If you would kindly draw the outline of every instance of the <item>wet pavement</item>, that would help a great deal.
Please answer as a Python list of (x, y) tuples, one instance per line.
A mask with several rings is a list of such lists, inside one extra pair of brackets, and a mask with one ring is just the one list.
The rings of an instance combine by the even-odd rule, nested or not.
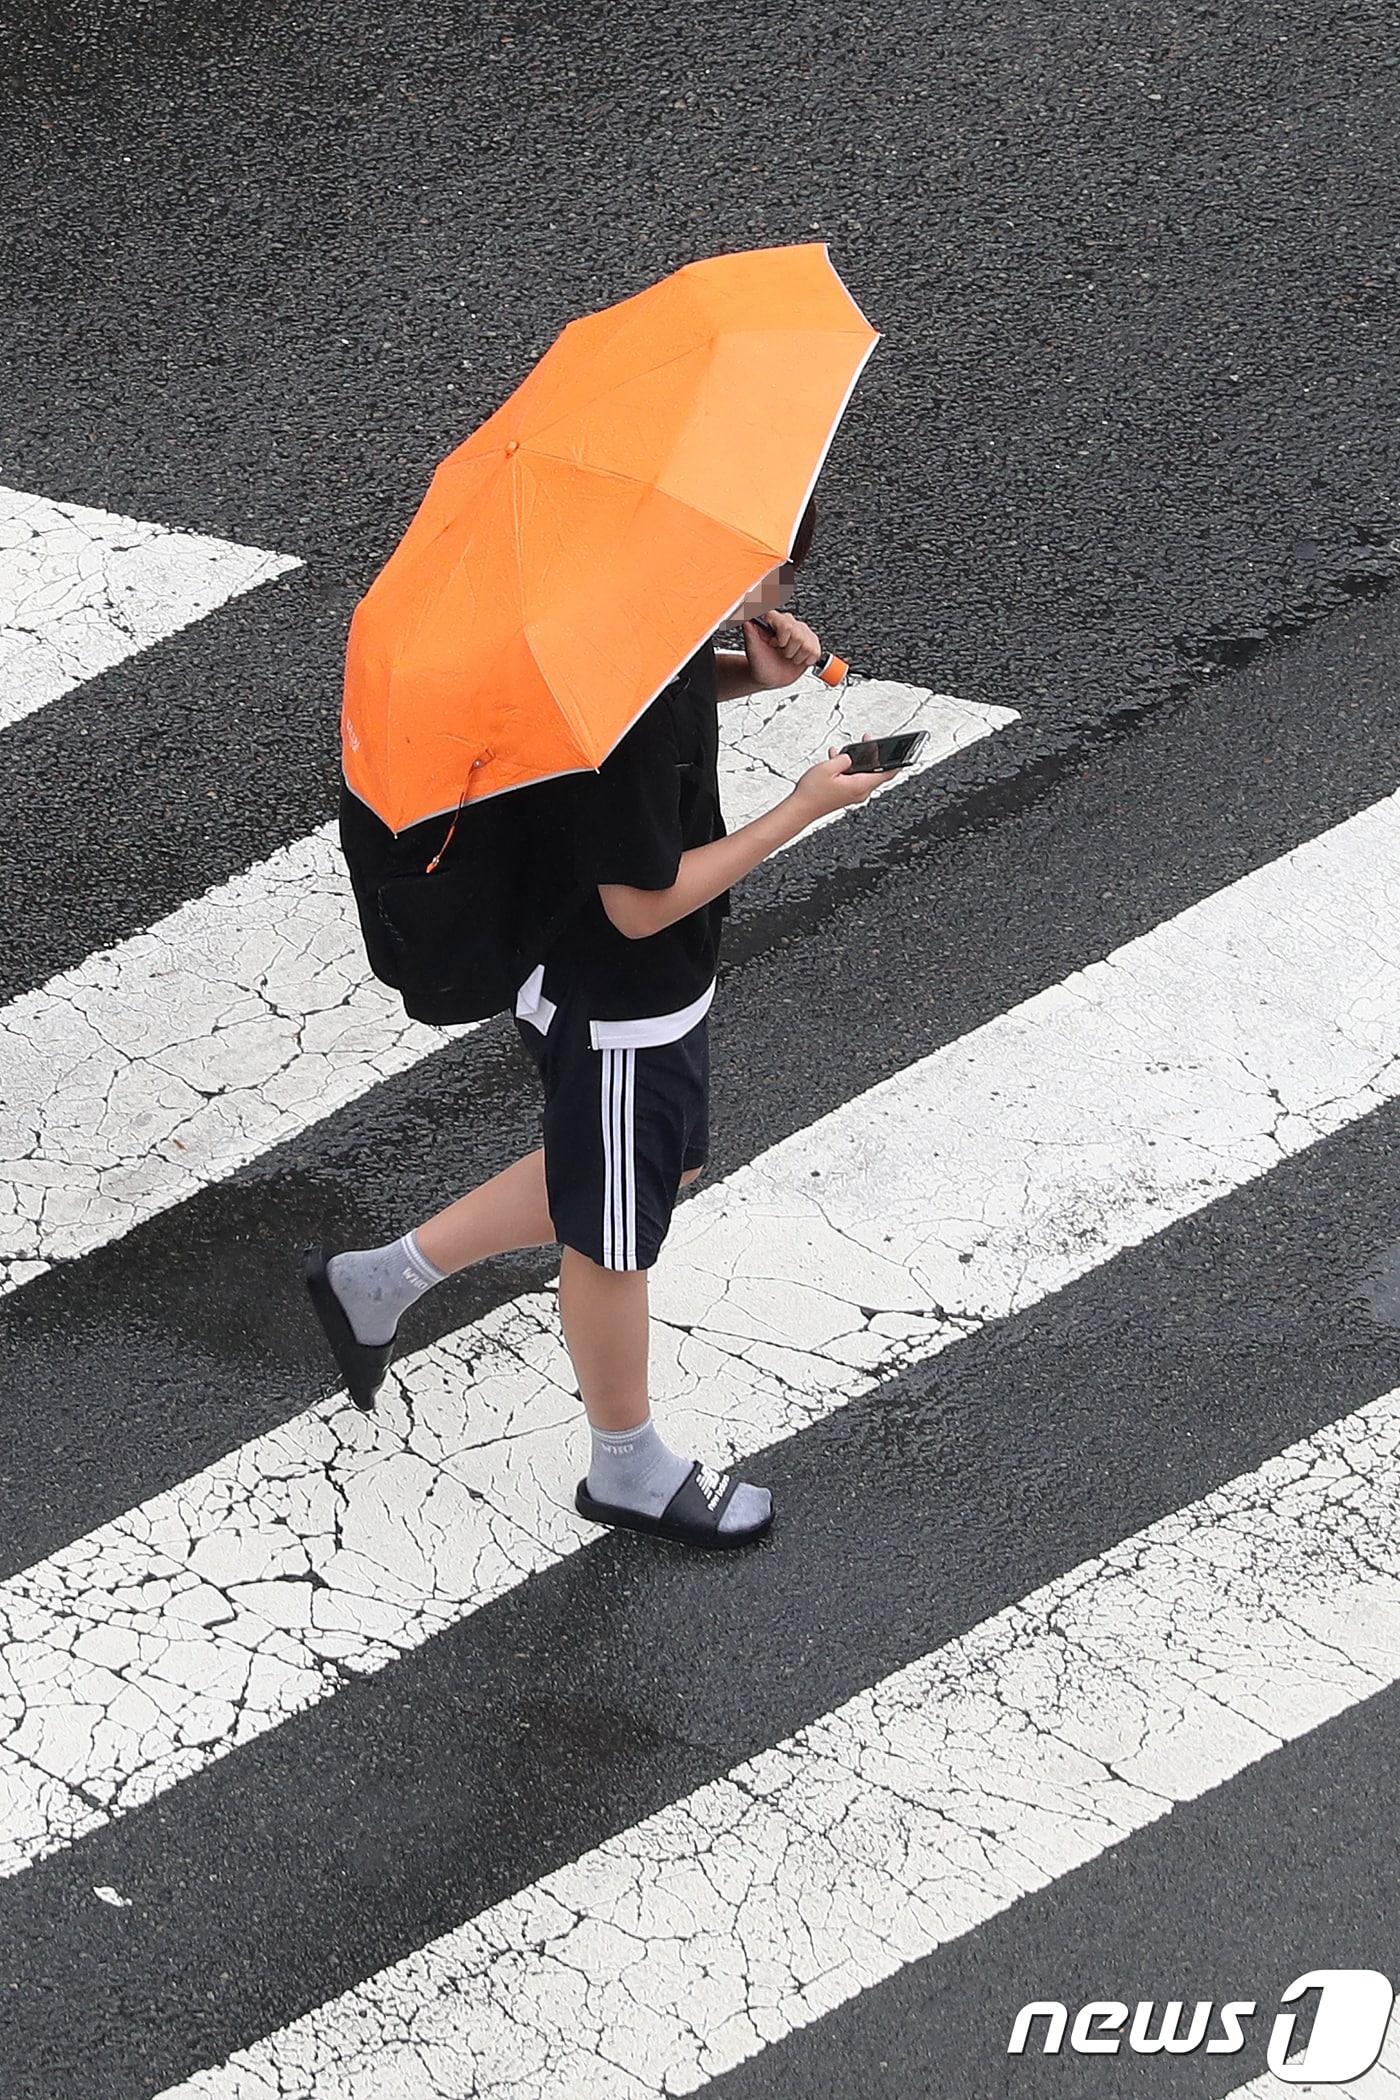
[[(1374, 806), (1400, 786), (1400, 485), (1395, 424), (1397, 76), (1385, 8), (1073, 6), (1038, 18), (984, 4), (945, 23), (912, 6), (836, 17), (612, 8), (586, 18), (494, 2), (479, 11), (107, 6), (84, 33), (63, 8), (18, 24), (1, 65), (7, 275), (24, 289), (0, 341), (5, 486), (291, 556), (298, 564), (5, 727), (0, 1000), (12, 1002), (324, 825), (333, 816), (340, 664), (349, 609), (409, 518), (438, 456), (501, 401), (569, 317), (717, 249), (818, 238), (883, 336), (834, 443), (795, 609), (863, 673), (1016, 712), (914, 785), (760, 868), (737, 896), (713, 1027), (713, 1186), (736, 1185), (770, 1150)], [(603, 1539), (570, 1553), (221, 1757), (191, 1739), (189, 1776), (0, 1882), (0, 2087), (15, 2100), (150, 2100), (666, 1808), (872, 1686), (1400, 1384), (1400, 1189), (1395, 1098), (1376, 1106), (1034, 1303), (882, 1372), (872, 1391), (759, 1439), (783, 1517), (769, 1548), (721, 1571)], [(534, 1083), (509, 1028), (495, 1023), (418, 1060), (128, 1231), (0, 1297), (0, 1582), (325, 1405), (331, 1381), (294, 1269), (303, 1242), (381, 1239), (512, 1159), (536, 1133)], [(732, 2100), (1160, 2092), (1217, 2100), (1263, 2068), (1261, 2045), (1237, 2059), (1007, 2060), (1013, 2014), (1029, 1998), (1259, 1998), (1313, 1966), (1399, 1968), (1391, 1687), (1378, 1665), (1373, 1695), (871, 1986), (716, 2077)], [(415, 1351), (501, 1319), (550, 1285), (545, 1251), (484, 1263), (415, 1308)], [(1371, 1026), (1385, 1026), (1398, 958), (1380, 935)], [(837, 1269), (825, 1282), (873, 1332), (882, 1315)], [(937, 1118), (909, 1129), (937, 1187)], [(450, 2100), (426, 2064), (405, 2100)], [(8, 1590), (7, 1647), (30, 1624)]]

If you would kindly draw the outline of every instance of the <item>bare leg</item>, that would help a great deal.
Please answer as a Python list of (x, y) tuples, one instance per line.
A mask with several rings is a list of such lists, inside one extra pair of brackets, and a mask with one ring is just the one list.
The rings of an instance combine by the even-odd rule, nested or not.
[[(573, 1248), (563, 1248), (559, 1292), (561, 1324), (590, 1422), (600, 1429), (624, 1430), (643, 1422), (649, 1413), (647, 1272), (608, 1270)], [(425, 1257), (446, 1274), (500, 1251), (552, 1243), (556, 1235), (548, 1209), (542, 1149), (537, 1149), (417, 1227), (415, 1239)], [(695, 1180), (699, 1168), (682, 1175), (683, 1186)]]
[[(668, 1448), (650, 1416), (648, 1372), (649, 1315), (648, 1271), (610, 1271), (566, 1244), (562, 1254), (559, 1291), (561, 1323), (590, 1425), (592, 1452), (584, 1485), (588, 1499), (583, 1512), (605, 1522), (644, 1528), (662, 1518), (687, 1479), (708, 1480), (711, 1510), (718, 1504), (718, 1530), (735, 1541), (760, 1535), (772, 1521), (772, 1497), (767, 1489), (731, 1479), (726, 1489), (719, 1474)], [(701, 1170), (695, 1169), (681, 1177), (687, 1183)]]
[(496, 1253), (554, 1243), (556, 1236), (548, 1208), (542, 1148), (538, 1148), (459, 1199), (416, 1228), (415, 1239), (425, 1258), (446, 1275)]
[[(644, 1422), (649, 1412), (648, 1359), (649, 1307), (646, 1271), (614, 1271), (601, 1266), (570, 1246), (562, 1254), (559, 1293), (561, 1325), (590, 1423), (600, 1430), (623, 1431)], [(681, 1175), (682, 1186), (692, 1183), (702, 1170), (696, 1167)]]
[(649, 1307), (646, 1270), (616, 1271), (601, 1266), (572, 1247), (564, 1246), (561, 1262), (559, 1296), (561, 1325), (589, 1420), (597, 1429), (616, 1431), (632, 1428), (646, 1419), (649, 1411), (648, 1380)]

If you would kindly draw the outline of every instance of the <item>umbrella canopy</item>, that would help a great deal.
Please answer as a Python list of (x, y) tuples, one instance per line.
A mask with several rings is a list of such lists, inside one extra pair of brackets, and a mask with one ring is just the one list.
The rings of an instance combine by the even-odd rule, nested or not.
[(345, 783), (396, 833), (472, 799), (598, 765), (743, 595), (786, 556), (849, 397), (878, 338), (833, 268), (824, 242), (731, 253), (691, 263), (638, 294), (568, 324), (510, 398), (442, 462), (403, 538), (353, 611), (340, 722)]

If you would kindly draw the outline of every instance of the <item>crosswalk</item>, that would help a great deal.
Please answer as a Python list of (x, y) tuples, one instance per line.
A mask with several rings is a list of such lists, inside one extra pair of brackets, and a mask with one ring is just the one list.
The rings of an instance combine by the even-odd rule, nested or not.
[[(148, 928), (0, 1008), (0, 1052), (6, 1079), (0, 1106), (0, 1157), (7, 1167), (0, 1197), (0, 1293), (33, 1279), (54, 1263), (90, 1252), (308, 1128), (468, 1030), (427, 1028), (406, 1018), (395, 994), (364, 974), (362, 940), (332, 822), (183, 906)], [(828, 687), (806, 678), (781, 712), (770, 695), (736, 703), (721, 787), (736, 826), (790, 787), (811, 749), (826, 750), (838, 706)], [(903, 792), (918, 774), (1015, 719), (1013, 710), (975, 705), (912, 688), (870, 682), (860, 692), (874, 732), (887, 734), (915, 717), (932, 732), (917, 768), (875, 791)]]
[[(1388, 1391), (933, 1647), (615, 1832), (589, 1840), (372, 1974), (351, 1970), (306, 2008), (184, 2068), (165, 2100), (442, 2100), (693, 2092), (1133, 1836), (1400, 1679), (1400, 1391)], [(975, 1335), (1017, 1318), (1400, 1101), (1400, 794), (1389, 793), (872, 1085), (853, 1069), (845, 1099), (686, 1198), (652, 1281), (654, 1392), (673, 1442), (725, 1463), (809, 1437)], [(0, 1880), (17, 1890), (188, 1798), (197, 1817), (211, 1776), (383, 1673), (413, 1671), (435, 1644), (511, 1601), (521, 1609), (598, 1538), (573, 1512), (580, 1420), (551, 1285), (519, 1295), (399, 1362), (369, 1419), (334, 1394), (190, 1472), (0, 1583)], [(365, 973), (332, 825), (326, 824), (0, 1010), (0, 1303), (97, 1254), (362, 1099), (474, 1030), (422, 1029)], [(0, 592), (48, 593), (50, 634), (0, 656), (0, 729), (160, 634), (169, 636), (295, 560), (141, 528), (136, 544), (164, 541), (143, 620), (124, 622), (83, 565), (64, 589), (61, 529), (120, 548), (125, 522), (28, 497), (11, 503)], [(725, 709), (724, 802), (731, 826), (764, 808), (837, 733), (918, 724), (933, 731), (921, 770), (880, 791), (916, 806), (951, 756), (1016, 724), (1016, 710), (873, 680), (843, 700), (808, 680)], [(816, 854), (858, 868), (864, 817), (828, 818)], [(99, 1901), (117, 1914), (135, 1899), (104, 1881)]]
[(229, 599), (300, 565), (296, 557), (240, 545), (204, 534), (177, 531), (89, 506), (54, 501), (34, 493), (0, 487), (0, 729), (16, 723), (91, 678), (214, 612)]
[[(1400, 871), (1400, 796), (1384, 802), (824, 1117), (685, 1204), (652, 1287), (654, 1389), (675, 1432), (728, 1463), (789, 1435), (989, 1320), (1003, 1319), (1400, 1093), (1398, 985), (1375, 982), (1374, 956)], [(402, 1363), (372, 1422), (340, 1403), (323, 1403), (0, 1586), (0, 1612), (13, 1630), (9, 1695), (24, 1718), (0, 1748), (0, 1870), (15, 1870), (334, 1692), (347, 1673), (376, 1670), (587, 1541), (571, 1503), (578, 1417), (551, 1292), (532, 1294)], [(1214, 1010), (1227, 971), (1236, 989), (1229, 1010)]]
[(170, 2090), (164, 2100), (366, 2100), (392, 2092), (492, 2100), (635, 2100), (640, 2094), (689, 2092), (1212, 1787), (1400, 1676), (1400, 1406), (1399, 1390), (889, 1677), (804, 1730), (223, 2065)]

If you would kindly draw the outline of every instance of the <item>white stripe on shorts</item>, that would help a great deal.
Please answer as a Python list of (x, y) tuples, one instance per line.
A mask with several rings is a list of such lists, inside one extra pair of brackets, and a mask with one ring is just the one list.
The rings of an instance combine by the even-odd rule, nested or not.
[(636, 1268), (636, 1222), (634, 1120), (635, 1049), (609, 1049), (601, 1052), (601, 1103), (604, 1170), (602, 1251), (604, 1266), (620, 1269)]

